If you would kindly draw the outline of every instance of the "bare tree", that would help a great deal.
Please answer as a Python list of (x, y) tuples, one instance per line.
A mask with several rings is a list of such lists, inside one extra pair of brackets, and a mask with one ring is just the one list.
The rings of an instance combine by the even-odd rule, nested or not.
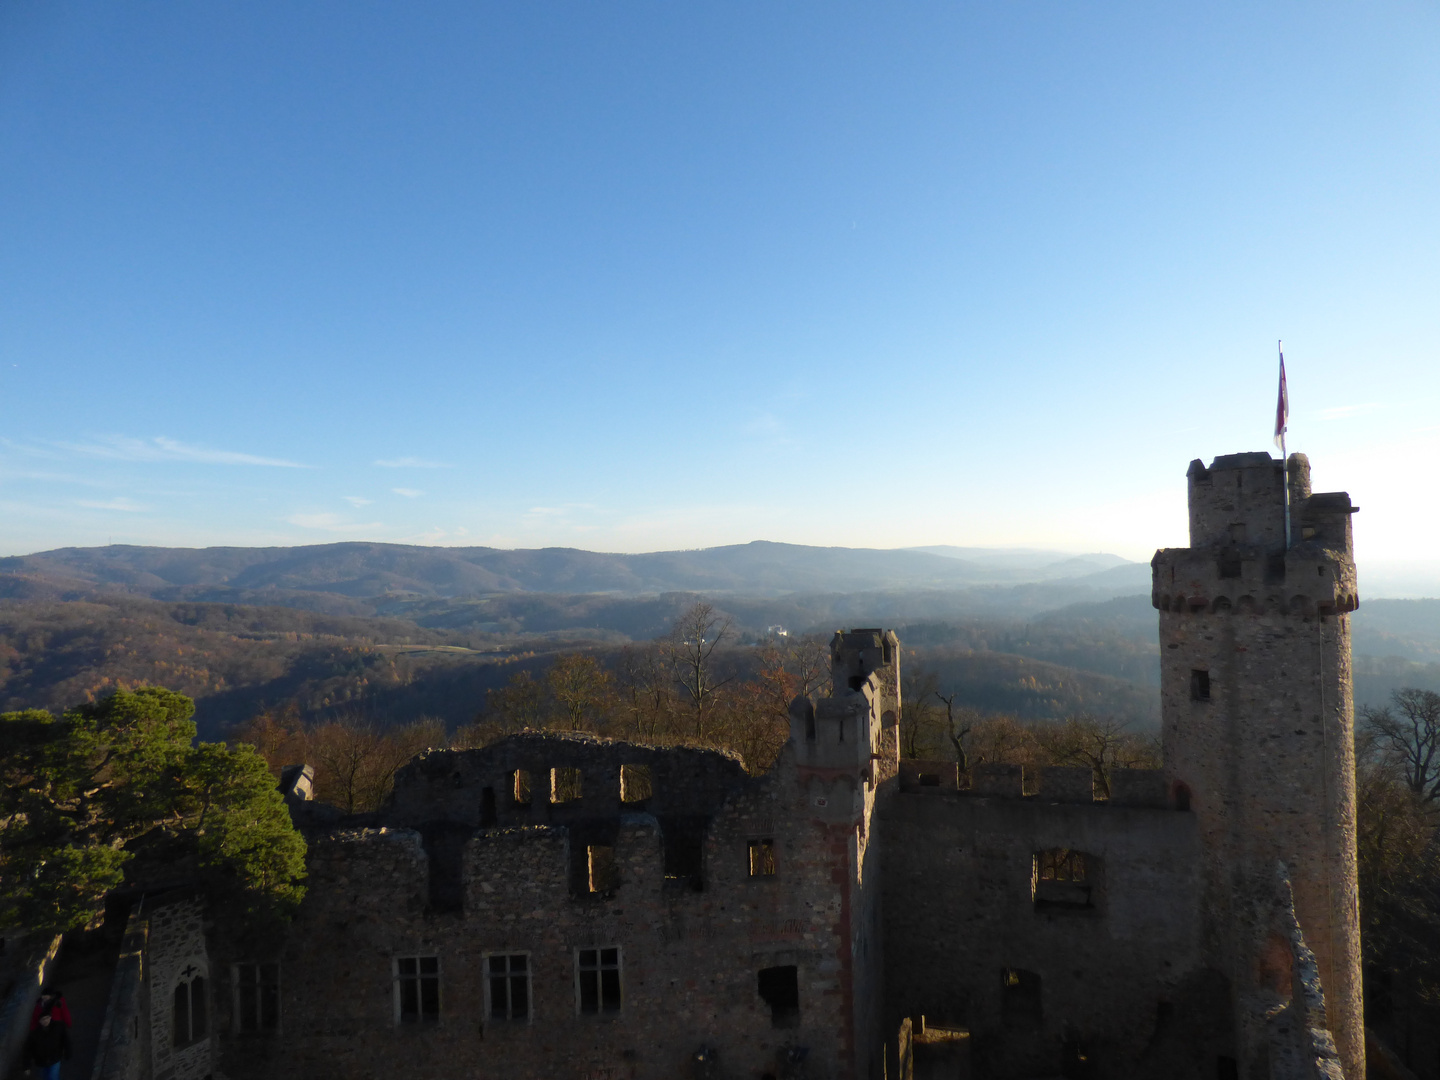
[(521, 669), (503, 686), (487, 691), (484, 713), (476, 720), (492, 722), (505, 732), (540, 726), (543, 707), (543, 685), (534, 678), (528, 670)]
[(977, 714), (972, 710), (962, 706), (958, 716), (954, 704), (957, 695), (953, 693), (948, 696), (942, 695), (936, 690), (935, 695), (946, 707), (945, 731), (954, 750), (960, 774), (968, 773), (968, 758), (966, 746), (966, 740), (972, 731)]
[[(1388, 988), (1399, 1010), (1422, 1009), (1422, 1016), (1440, 1002), (1440, 832), (1440, 800), (1430, 800), (1417, 785), (1416, 757), (1396, 750), (1389, 735), (1372, 722), (1375, 714), (1389, 710), (1365, 709), (1356, 731), (1357, 849), (1359, 875), (1362, 944), (1368, 963), (1387, 975)], [(1391, 714), (1392, 725), (1401, 723)]]
[(1099, 718), (1083, 714), (1069, 717), (1058, 724), (1036, 725), (1035, 740), (1051, 764), (1063, 766), (1087, 766), (1092, 769), (1096, 785), (1107, 799), (1110, 795), (1110, 771), (1115, 768), (1159, 767), (1160, 761), (1154, 742), (1128, 731), (1128, 723), (1111, 718)]
[(939, 725), (937, 716), (938, 710), (930, 698), (938, 695), (938, 679), (934, 672), (918, 665), (905, 671), (902, 676), (902, 706), (898, 723), (901, 756), (912, 759), (925, 757), (933, 752), (934, 741)]
[(380, 787), (379, 774), (384, 772), (388, 757), (383, 746), (383, 735), (376, 724), (354, 713), (310, 729), (307, 749), (316, 769), (316, 796), (350, 813), (374, 809), (378, 804), (376, 789)]
[(1380, 708), (1361, 707), (1362, 726), (1372, 732), (1387, 754), (1398, 762), (1406, 785), (1413, 794), (1428, 802), (1440, 801), (1440, 693), (1413, 688), (1404, 688), (1391, 694), (1392, 705)]
[(675, 710), (674, 677), (664, 649), (654, 644), (623, 648), (617, 661), (618, 710), (626, 737), (652, 742), (671, 729)]
[(1021, 722), (1014, 716), (1001, 714), (984, 718), (973, 725), (970, 746), (970, 754), (974, 764), (1033, 764), (1043, 755), (1037, 745), (1034, 728)]
[(567, 730), (594, 730), (600, 727), (611, 698), (611, 679), (609, 673), (591, 656), (581, 653), (559, 655), (546, 677), (548, 687), (559, 708), (560, 721)]
[(261, 712), (242, 723), (234, 733), (234, 740), (255, 746), (277, 777), (286, 765), (306, 763), (307, 749), (307, 734), (301, 720), (298, 706), (292, 700), (282, 708), (262, 707)]
[(675, 676), (692, 711), (692, 734), (703, 741), (709, 736), (710, 716), (718, 692), (731, 678), (719, 677), (716, 670), (715, 653), (731, 633), (732, 625), (730, 618), (717, 612), (709, 602), (699, 601), (683, 612), (664, 641), (666, 653)]
[(785, 666), (785, 657), (780, 649), (766, 646), (757, 655), (759, 669), (757, 677), (737, 684), (727, 692), (714, 717), (712, 732), (716, 744), (740, 753), (749, 772), (759, 775), (770, 768), (790, 734), (789, 703), (796, 697), (797, 679)]
[(830, 695), (832, 668), (831, 654), (828, 640), (821, 634), (806, 634), (790, 639), (784, 647), (785, 667), (795, 680), (797, 694), (809, 697), (824, 697)]

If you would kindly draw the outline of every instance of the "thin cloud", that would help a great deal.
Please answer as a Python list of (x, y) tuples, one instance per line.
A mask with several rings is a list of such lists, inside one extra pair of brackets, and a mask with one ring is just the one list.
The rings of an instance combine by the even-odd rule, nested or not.
[(1323, 421), (1339, 420), (1370, 413), (1380, 408), (1379, 403), (1359, 404), (1334, 407), (1320, 410), (1317, 417)]
[(397, 487), (391, 489), (393, 493), (412, 499), (420, 497), (425, 494), (422, 490), (410, 488), (401, 488)]
[(117, 497), (106, 501), (88, 500), (77, 500), (77, 504), (85, 508), (128, 512), (138, 512), (147, 508), (130, 499), (122, 497)]
[(116, 460), (151, 462), (180, 461), (205, 464), (238, 465), (290, 468), (307, 468), (308, 466), (286, 460), (233, 451), (221, 450), (187, 444), (162, 435), (146, 440), (123, 436), (110, 436), (86, 443), (73, 443), (59, 442), (55, 444), (73, 453)]
[(436, 469), (453, 468), (452, 464), (438, 462), (411, 456), (404, 456), (398, 458), (377, 460), (372, 463), (376, 466), (386, 468), (407, 468)]
[(371, 504), (373, 500), (357, 496), (346, 496), (342, 499), (354, 507), (359, 508)]
[(347, 521), (333, 513), (323, 512), (310, 514), (302, 513), (294, 514), (284, 519), (289, 523), (303, 528), (336, 532), (377, 529), (383, 527), (383, 523), (376, 522), (368, 523), (355, 523)]
[(526, 516), (547, 519), (555, 519), (564, 518), (576, 511), (587, 512), (594, 512), (598, 508), (592, 503), (569, 503), (553, 507), (543, 506), (536, 506), (529, 508), (526, 512)]

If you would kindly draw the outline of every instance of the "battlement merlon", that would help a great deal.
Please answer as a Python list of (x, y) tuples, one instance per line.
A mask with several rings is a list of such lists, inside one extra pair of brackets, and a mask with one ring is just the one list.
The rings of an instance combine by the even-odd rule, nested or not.
[(880, 750), (882, 727), (882, 707), (888, 707), (880, 672), (873, 672), (858, 681), (857, 687), (838, 687), (834, 696), (814, 701), (802, 695), (795, 698), (789, 708), (791, 739), (796, 763), (801, 766), (843, 770), (858, 775), (868, 772), (871, 762)]
[(1208, 468), (1197, 458), (1188, 469), (1191, 547), (1159, 550), (1152, 561), (1152, 605), (1164, 611), (1222, 610), (1227, 606), (1255, 606), (1324, 613), (1353, 611), (1358, 603), (1350, 517), (1357, 511), (1347, 493), (1311, 493), (1309, 459), (1298, 453), (1289, 457), (1290, 546), (1286, 548), (1284, 463), (1263, 452), (1218, 456)]
[[(1277, 557), (1286, 550), (1285, 513), (1286, 464), (1265, 451), (1218, 456), (1208, 468), (1197, 458), (1188, 469), (1190, 546), (1197, 549), (1252, 548)], [(1288, 459), (1289, 503), (1291, 523), (1290, 544), (1312, 542), (1351, 558), (1353, 551), (1349, 516), (1356, 511), (1346, 493), (1311, 493), (1310, 463), (1304, 454), (1294, 453)]]

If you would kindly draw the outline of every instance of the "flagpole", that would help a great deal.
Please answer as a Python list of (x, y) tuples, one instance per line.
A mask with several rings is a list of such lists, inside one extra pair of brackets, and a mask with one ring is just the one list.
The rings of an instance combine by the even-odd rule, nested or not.
[(1278, 435), (1282, 457), (1282, 473), (1284, 489), (1284, 520), (1285, 548), (1287, 553), (1292, 544), (1290, 494), (1288, 480), (1288, 453), (1286, 449), (1285, 435), (1288, 428), (1288, 392), (1285, 380), (1283, 349), (1283, 341), (1277, 339), (1277, 350), (1279, 357), (1280, 396), (1278, 406), (1279, 414), (1277, 418)]
[(1283, 465), (1282, 469), (1284, 486), (1285, 545), (1287, 552), (1291, 546), (1291, 529), (1290, 496), (1288, 481), (1288, 454), (1286, 450), (1284, 436), (1282, 432), (1281, 441), (1281, 448)]

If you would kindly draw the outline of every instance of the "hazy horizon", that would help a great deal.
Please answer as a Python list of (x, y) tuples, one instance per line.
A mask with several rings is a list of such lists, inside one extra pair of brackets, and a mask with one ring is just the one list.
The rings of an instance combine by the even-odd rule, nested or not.
[[(1357, 564), (1362, 599), (1423, 599), (1440, 598), (1440, 560), (1408, 561), (1360, 560)], [(968, 548), (952, 545), (923, 545), (898, 548), (850, 548), (843, 545), (813, 545), (844, 550), (877, 551), (929, 551), (950, 546), (958, 553), (936, 552), (982, 565), (1037, 569), (1086, 558), (1124, 560), (1114, 565), (1145, 565), (1149, 560), (1129, 560), (1110, 552), (1080, 551), (1046, 547)], [(646, 551), (617, 551), (561, 545), (552, 546), (603, 554), (622, 555), (660, 554), (669, 551), (695, 552), (756, 543), (786, 543), (781, 541), (753, 540), (736, 545), (710, 545), (680, 549), (653, 549)], [(349, 540), (325, 540), (310, 544), (280, 545), (116, 545), (194, 550), (272, 546), (281, 548), (314, 546), (332, 543), (392, 543), (388, 541)], [(493, 546), (455, 543), (411, 546), (443, 548), (488, 547)], [(20, 556), (39, 555), (69, 547), (12, 553)], [(501, 551), (534, 551), (542, 548), (495, 548)]]

